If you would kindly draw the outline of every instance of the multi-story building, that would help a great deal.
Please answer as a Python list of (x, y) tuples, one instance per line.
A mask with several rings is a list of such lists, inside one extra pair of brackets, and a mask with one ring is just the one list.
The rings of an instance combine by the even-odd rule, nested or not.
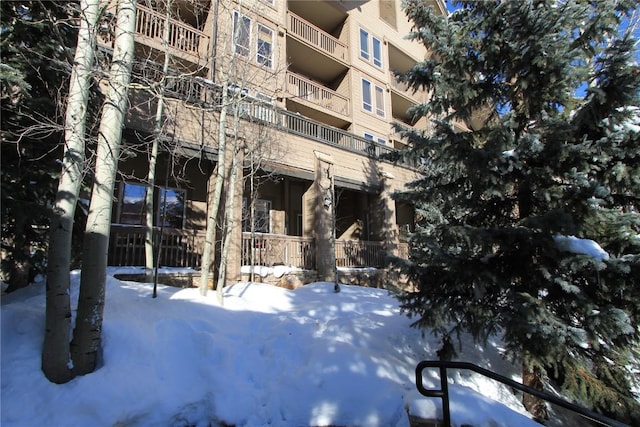
[[(139, 2), (136, 26), (136, 62), (130, 95), (131, 106), (124, 135), (126, 157), (120, 161), (120, 176), (115, 196), (109, 263), (143, 265), (143, 207), (149, 161), (148, 148), (154, 135), (163, 143), (156, 171), (156, 208), (158, 233), (162, 233), (161, 264), (199, 267), (207, 210), (207, 196), (213, 190), (218, 164), (226, 165), (224, 194), (233, 196), (233, 203), (223, 205), (218, 221), (230, 220), (234, 244), (227, 265), (228, 279), (239, 280), (242, 265), (289, 265), (317, 271), (319, 279), (332, 279), (334, 257), (338, 266), (381, 266), (383, 251), (403, 253), (402, 233), (413, 225), (413, 208), (393, 201), (390, 195), (416, 177), (418, 170), (413, 164), (385, 160), (384, 155), (404, 145), (393, 123), (427, 128), (427, 121), (414, 122), (407, 112), (410, 106), (426, 101), (426, 93), (411, 91), (396, 81), (393, 71), (405, 71), (427, 54), (422, 46), (405, 38), (411, 28), (398, 0), (149, 0)], [(166, 75), (161, 131), (154, 133), (161, 76)], [(447, 13), (443, 0), (424, 0), (441, 13)], [(109, 22), (105, 19), (102, 47), (109, 49)], [(235, 182), (230, 175), (234, 158), (238, 161), (240, 176)], [(226, 141), (225, 153), (219, 150), (220, 138)]]

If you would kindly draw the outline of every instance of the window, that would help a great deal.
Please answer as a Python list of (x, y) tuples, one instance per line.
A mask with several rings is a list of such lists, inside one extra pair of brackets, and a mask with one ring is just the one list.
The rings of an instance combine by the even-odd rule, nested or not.
[(360, 55), (363, 59), (368, 60), (370, 59), (369, 52), (369, 36), (368, 32), (362, 29), (360, 29)]
[(373, 61), (374, 65), (380, 68), (382, 68), (382, 48), (380, 40), (374, 37), (372, 37), (373, 55)]
[[(372, 134), (367, 132), (364, 133), (364, 138), (369, 139), (367, 140), (375, 141), (379, 144), (386, 145), (386, 140), (382, 138), (378, 137), (376, 137)], [(374, 145), (368, 145), (366, 148), (367, 153), (371, 155), (375, 155), (376, 151), (376, 149)]]
[(119, 223), (123, 224), (142, 225), (145, 223), (145, 212), (144, 212), (146, 192), (146, 186), (141, 184), (129, 183), (123, 183), (122, 187), (122, 194), (120, 198), (120, 214)]
[(376, 110), (376, 114), (382, 117), (386, 116), (385, 115), (384, 102), (384, 90), (379, 86), (375, 86), (375, 90)]
[(253, 231), (251, 225), (251, 217), (250, 207), (246, 198), (243, 198), (243, 232), (252, 232), (250, 231), (265, 233), (270, 233), (270, 222), (271, 200), (255, 199), (254, 202), (255, 215), (253, 219)]
[[(360, 57), (365, 60), (374, 64), (377, 68), (382, 68), (383, 64), (382, 57), (382, 43), (380, 39), (374, 36), (372, 36), (364, 29), (360, 28)], [(371, 59), (371, 53), (374, 56)]]
[(272, 59), (273, 53), (273, 31), (269, 28), (263, 25), (259, 24), (258, 25), (257, 55), (256, 61), (260, 64), (265, 66), (271, 68), (273, 63)]
[(379, 144), (386, 145), (386, 140), (382, 138), (378, 137), (376, 137), (372, 134), (365, 132), (364, 135), (365, 138), (370, 140), (378, 142)]
[(233, 17), (233, 40), (235, 53), (245, 57), (249, 57), (250, 50), (251, 28), (251, 20), (249, 17), (242, 15), (238, 12), (234, 10)]
[[(175, 228), (183, 228), (186, 212), (186, 194), (185, 190), (160, 187), (155, 193), (154, 210), (157, 216), (154, 225)], [(121, 193), (119, 210), (120, 214), (119, 223), (123, 224), (138, 225), (145, 225), (145, 201), (147, 186), (143, 184), (124, 182), (121, 187)]]
[(158, 214), (157, 225), (172, 228), (183, 228), (185, 216), (186, 200), (186, 194), (185, 190), (166, 188), (159, 188), (159, 206), (157, 210)]
[[(363, 109), (370, 112), (374, 112), (374, 100), (375, 102), (375, 113), (383, 118), (385, 116), (384, 95), (384, 89), (378, 85), (374, 85), (369, 81), (365, 79), (362, 79), (362, 89)], [(374, 88), (375, 96), (372, 92), (372, 85)]]
[[(376, 148), (374, 144), (367, 144), (364, 151), (366, 151), (369, 156), (375, 156), (376, 154)], [(364, 137), (369, 140), (373, 141), (375, 140), (373, 135), (365, 132)]]
[(362, 79), (362, 88), (363, 104), (363, 108), (367, 111), (372, 112), (372, 103), (371, 88), (371, 84), (368, 80)]

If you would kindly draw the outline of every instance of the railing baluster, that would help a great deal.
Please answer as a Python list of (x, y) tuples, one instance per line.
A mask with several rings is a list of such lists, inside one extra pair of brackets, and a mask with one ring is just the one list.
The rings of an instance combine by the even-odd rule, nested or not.
[(341, 60), (345, 60), (348, 47), (347, 45), (339, 40), (298, 16), (288, 11), (289, 19), (289, 31), (319, 49), (336, 58)]
[[(196, 56), (200, 45), (209, 40), (209, 38), (205, 33), (174, 19), (170, 19), (169, 24), (169, 38), (168, 42), (170, 47)], [(136, 23), (136, 33), (155, 40), (162, 44), (164, 36), (164, 28), (166, 17), (162, 14), (139, 4)]]

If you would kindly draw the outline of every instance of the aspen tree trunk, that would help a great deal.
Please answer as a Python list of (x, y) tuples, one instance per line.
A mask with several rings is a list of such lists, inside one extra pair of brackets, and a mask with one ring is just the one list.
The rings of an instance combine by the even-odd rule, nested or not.
[(217, 222), (217, 216), (219, 209), (226, 169), (225, 166), (227, 105), (229, 97), (228, 92), (228, 81), (224, 80), (222, 87), (222, 99), (221, 103), (222, 107), (220, 113), (218, 135), (218, 163), (216, 168), (214, 189), (211, 188), (212, 178), (209, 181), (207, 208), (207, 216), (205, 236), (205, 240), (203, 248), (200, 283), (199, 289), (202, 296), (207, 294), (210, 271), (213, 260), (212, 255), (215, 248), (215, 242)]
[(226, 269), (233, 231), (235, 224), (235, 201), (236, 187), (239, 171), (238, 162), (239, 164), (238, 140), (237, 136), (239, 123), (238, 106), (234, 105), (234, 137), (232, 151), (232, 162), (230, 174), (229, 187), (226, 198), (225, 225), (223, 228), (223, 241), (221, 249), (220, 265), (216, 289), (218, 302), (223, 306), (223, 290), (226, 280)]
[(65, 144), (62, 162), (62, 167), (50, 227), (47, 273), (45, 333), (42, 354), (42, 369), (47, 379), (55, 383), (66, 383), (73, 378), (70, 350), (71, 312), (69, 295), (72, 234), (75, 210), (81, 185), (84, 162), (86, 117), (92, 68), (94, 62), (95, 42), (95, 32), (99, 8), (99, 0), (81, 0), (80, 5), (81, 18), (75, 55), (70, 81), (65, 120)]
[[(148, 185), (145, 198), (145, 223), (146, 227), (145, 240), (145, 273), (147, 282), (153, 281), (153, 272), (156, 266), (154, 258), (154, 246), (153, 229), (154, 221), (153, 219), (154, 209), (155, 175), (157, 162), (159, 141), (162, 131), (162, 122), (164, 106), (164, 100), (166, 81), (169, 65), (169, 55), (168, 48), (170, 16), (170, 5), (168, 1), (164, 29), (163, 41), (164, 55), (163, 73), (160, 85), (160, 92), (158, 97), (151, 153), (150, 154), (148, 170)], [(156, 243), (161, 246), (161, 241)]]
[(99, 131), (95, 173), (83, 248), (83, 267), (78, 304), (78, 311), (71, 349), (75, 375), (83, 375), (94, 371), (97, 365), (98, 353), (101, 347), (101, 332), (105, 299), (106, 271), (113, 196), (125, 113), (128, 101), (127, 96), (134, 51), (134, 40), (136, 5), (136, 0), (119, 0), (118, 5), (115, 42), (109, 78), (109, 86), (102, 114)]

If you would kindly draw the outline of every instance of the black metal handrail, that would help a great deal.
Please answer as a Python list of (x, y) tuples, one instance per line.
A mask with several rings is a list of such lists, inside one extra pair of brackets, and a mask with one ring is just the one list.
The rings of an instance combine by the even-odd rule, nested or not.
[[(591, 411), (585, 408), (562, 399), (545, 392), (532, 388), (506, 377), (471, 363), (466, 362), (444, 361), (421, 361), (416, 368), (416, 385), (419, 392), (423, 395), (429, 397), (437, 397), (443, 399), (443, 423), (444, 427), (451, 427), (451, 418), (450, 414), (447, 369), (459, 369), (470, 370), (526, 393), (533, 395), (539, 398), (574, 412), (588, 419), (606, 426), (619, 427), (628, 427), (628, 425)], [(426, 368), (439, 368), (440, 376), (441, 388), (436, 390), (427, 390), (423, 385), (423, 380), (422, 371)]]

